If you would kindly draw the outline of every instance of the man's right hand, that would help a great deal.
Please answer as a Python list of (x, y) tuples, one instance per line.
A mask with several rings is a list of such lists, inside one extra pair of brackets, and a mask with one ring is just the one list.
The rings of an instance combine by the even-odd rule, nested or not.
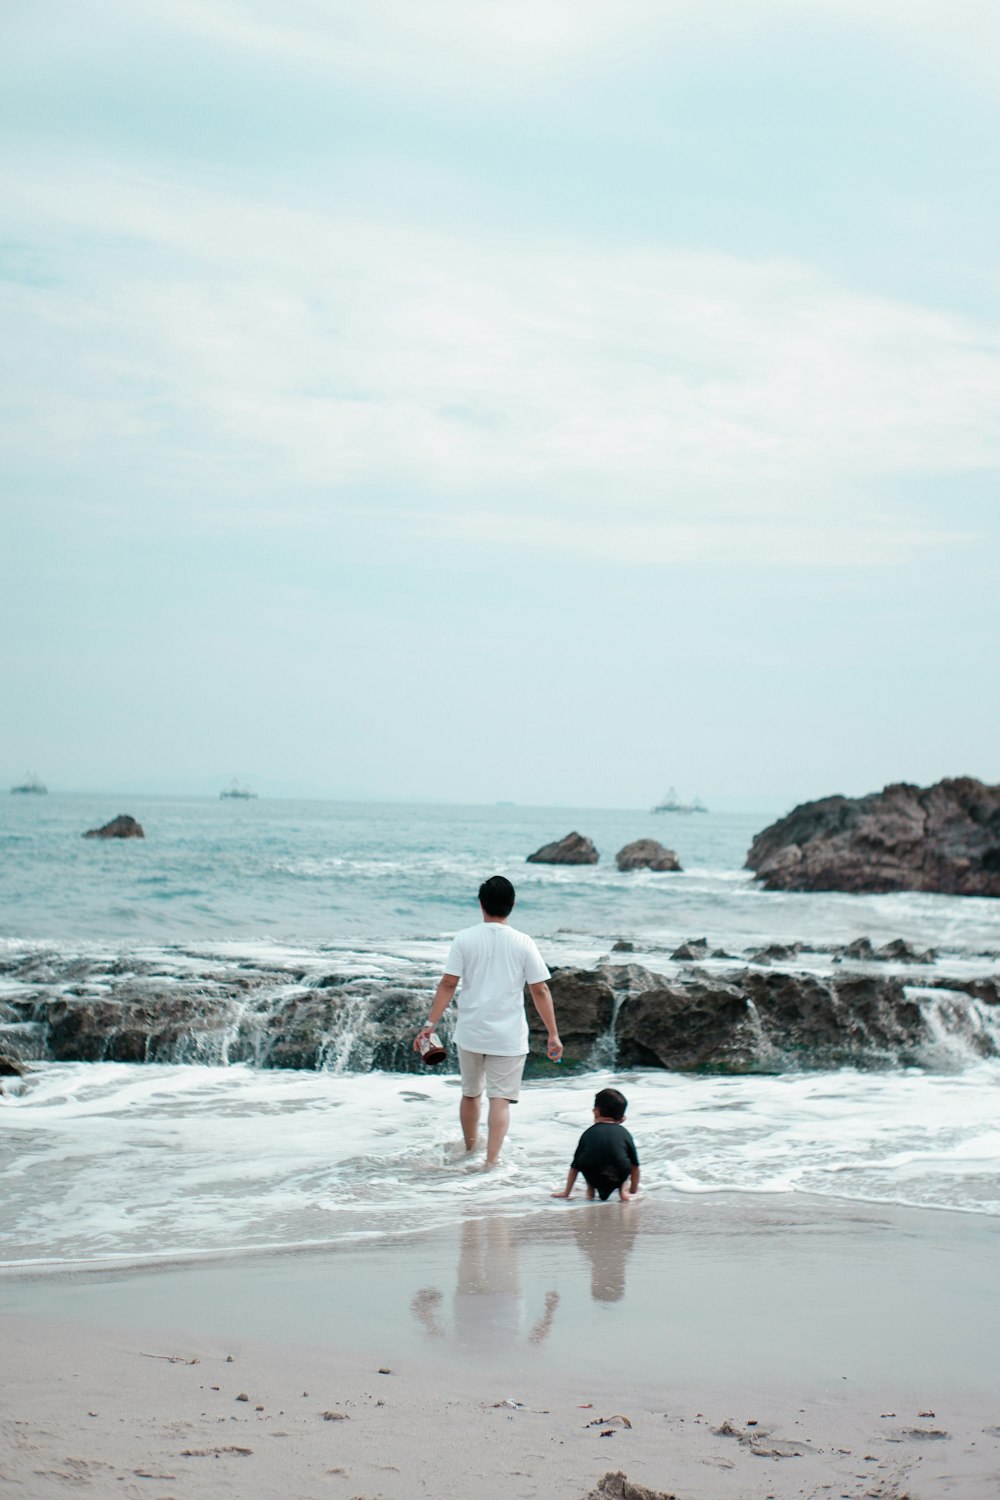
[(434, 1029), (432, 1024), (428, 1023), (418, 1033), (413, 1042), (413, 1051), (419, 1052), (421, 1039), (425, 1037), (430, 1037)]
[(561, 1041), (557, 1033), (550, 1033), (548, 1037), (547, 1046), (547, 1055), (550, 1061), (557, 1062), (561, 1061), (564, 1049)]

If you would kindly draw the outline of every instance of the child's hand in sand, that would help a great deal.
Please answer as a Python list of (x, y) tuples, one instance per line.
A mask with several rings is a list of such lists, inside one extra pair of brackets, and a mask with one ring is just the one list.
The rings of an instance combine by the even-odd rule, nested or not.
[(550, 1196), (554, 1198), (565, 1199), (569, 1197), (571, 1189), (564, 1188), (563, 1189), (552, 1192)]

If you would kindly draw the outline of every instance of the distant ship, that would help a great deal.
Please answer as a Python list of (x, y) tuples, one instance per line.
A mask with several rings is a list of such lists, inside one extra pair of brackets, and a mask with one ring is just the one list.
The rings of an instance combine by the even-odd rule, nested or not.
[(229, 787), (220, 792), (220, 799), (252, 800), (257, 798), (258, 794), (249, 788), (243, 785), (234, 777)]
[(12, 794), (47, 794), (48, 789), (35, 774), (28, 772), (25, 776), (23, 782), (10, 788)]
[(675, 788), (670, 787), (661, 802), (652, 808), (652, 813), (666, 813), (670, 812), (686, 814), (699, 813), (707, 813), (708, 809), (699, 798), (695, 798), (689, 803), (682, 802), (679, 798)]

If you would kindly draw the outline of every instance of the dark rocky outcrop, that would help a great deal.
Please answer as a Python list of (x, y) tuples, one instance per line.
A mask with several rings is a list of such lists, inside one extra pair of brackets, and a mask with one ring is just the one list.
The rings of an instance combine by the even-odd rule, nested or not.
[(656, 871), (679, 871), (681, 867), (676, 853), (666, 848), (656, 840), (644, 838), (632, 842), (623, 847), (616, 856), (616, 863), (618, 870), (624, 872), (644, 868)]
[(130, 815), (119, 815), (100, 828), (88, 830), (82, 836), (86, 838), (115, 838), (119, 839), (132, 838), (145, 838), (144, 831), (141, 825)]
[[(600, 964), (594, 969), (555, 969), (549, 983), (555, 1007), (560, 1037), (564, 1046), (564, 1062), (569, 1063), (587, 1063), (598, 1040), (609, 1032), (618, 1006), (627, 995), (638, 994), (660, 982), (657, 977), (637, 964)], [(530, 1001), (528, 1007), (529, 1030), (539, 1049), (546, 1032)]]
[(23, 1077), (25, 1070), (20, 1061), (4, 1054), (0, 1054), (0, 1077)]
[[(564, 1062), (581, 1063), (587, 1059), (597, 1037), (609, 1030), (616, 1005), (614, 984), (615, 974), (607, 965), (593, 969), (555, 969), (549, 983), (555, 1007), (559, 1032), (564, 1048)], [(534, 1007), (528, 1002), (529, 1029), (536, 1047), (543, 1042), (546, 1033)]]
[(769, 890), (880, 892), (911, 890), (963, 895), (1000, 896), (1000, 786), (989, 786), (969, 777), (942, 781), (926, 789), (901, 782), (859, 799), (834, 796), (804, 804), (756, 836), (745, 862)]
[(682, 979), (671, 982), (660, 981), (642, 993), (623, 1000), (616, 1030), (618, 1064), (623, 1067), (657, 1067), (683, 1071), (707, 1069), (744, 1072), (752, 1066), (757, 1038), (743, 991), (739, 985), (690, 972)]
[[(662, 975), (632, 962), (601, 962), (595, 968), (557, 967), (550, 981), (567, 1067), (644, 1067), (736, 1073), (847, 1066), (962, 1066), (967, 1059), (1000, 1056), (1000, 971), (950, 975), (941, 963), (917, 976), (853, 965), (822, 973), (747, 964), (740, 963), (680, 967)], [(373, 974), (336, 974), (241, 961), (210, 968), (179, 964), (174, 973), (137, 955), (100, 959), (32, 952), (0, 961), (0, 974), (11, 982), (0, 1005), (1, 1073), (38, 1060), (228, 1064), (364, 1072), (374, 1068), (411, 1073), (422, 1071), (411, 1044), (426, 1015), (433, 975), (416, 967), (407, 979)], [(546, 1073), (542, 1026), (529, 1000), (526, 1008), (534, 1040), (530, 1071)], [(452, 1007), (437, 1030), (448, 1044), (455, 1018)]]
[(921, 1007), (907, 997), (900, 981), (868, 975), (839, 975), (829, 980), (812, 975), (742, 970), (718, 979), (690, 970), (680, 978), (622, 1001), (617, 1027), (618, 1059), (620, 1066), (650, 1066), (681, 1070), (740, 1072), (783, 1070), (793, 1066), (820, 1067), (916, 1063), (930, 1038)]
[(572, 832), (560, 840), (547, 844), (528, 856), (526, 862), (537, 863), (577, 865), (598, 863), (599, 853), (590, 839), (576, 832)]

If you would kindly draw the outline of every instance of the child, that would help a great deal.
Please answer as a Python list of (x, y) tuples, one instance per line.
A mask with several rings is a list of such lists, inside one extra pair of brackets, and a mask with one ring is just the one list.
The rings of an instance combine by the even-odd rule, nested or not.
[(633, 1138), (623, 1124), (627, 1106), (626, 1098), (617, 1089), (605, 1088), (597, 1093), (594, 1103), (594, 1123), (580, 1137), (564, 1189), (551, 1195), (557, 1198), (569, 1198), (578, 1176), (582, 1174), (587, 1182), (587, 1197), (592, 1200), (596, 1193), (604, 1202), (617, 1189), (622, 1202), (638, 1196), (640, 1175), (638, 1158)]

